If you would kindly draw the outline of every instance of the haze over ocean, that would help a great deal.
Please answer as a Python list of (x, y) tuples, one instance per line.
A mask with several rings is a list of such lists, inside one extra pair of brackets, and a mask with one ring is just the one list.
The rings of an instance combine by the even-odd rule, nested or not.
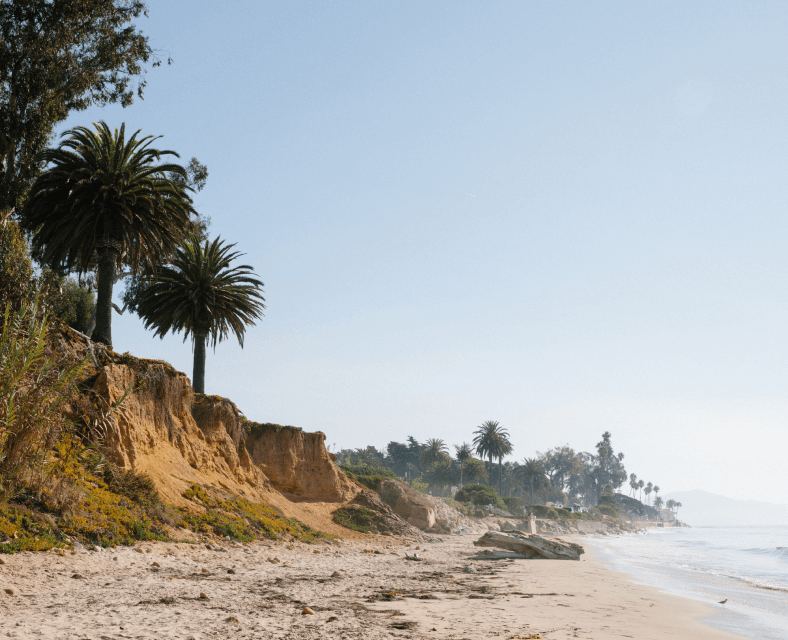
[[(160, 145), (207, 164), (211, 177), (195, 203), (213, 221), (211, 232), (236, 243), (266, 284), (267, 317), (247, 334), (244, 350), (230, 340), (208, 354), (206, 391), (233, 399), (249, 418), (321, 430), (339, 447), (381, 446), (409, 435), (460, 443), (484, 420), (498, 420), (510, 431), (516, 460), (564, 443), (588, 452), (608, 429), (629, 471), (670, 491), (700, 489), (736, 498), (784, 502), (788, 411), (788, 305), (786, 301), (788, 211), (788, 4), (777, 2), (548, 3), (472, 2), (303, 4), (242, 1), (222, 4), (200, 1), (153, 3), (141, 27), (173, 65), (150, 70), (145, 98), (129, 108), (94, 109), (73, 115), (61, 130), (100, 119), (164, 137)], [(155, 341), (135, 316), (113, 318), (115, 350), (168, 360), (191, 376), (191, 348), (177, 337)]]

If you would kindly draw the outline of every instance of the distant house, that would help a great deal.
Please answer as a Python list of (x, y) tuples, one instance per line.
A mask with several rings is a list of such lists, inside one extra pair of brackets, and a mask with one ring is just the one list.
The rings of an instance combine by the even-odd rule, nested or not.
[(673, 511), (669, 509), (660, 509), (658, 513), (658, 517), (659, 521), (666, 522), (674, 522), (676, 519), (675, 515)]

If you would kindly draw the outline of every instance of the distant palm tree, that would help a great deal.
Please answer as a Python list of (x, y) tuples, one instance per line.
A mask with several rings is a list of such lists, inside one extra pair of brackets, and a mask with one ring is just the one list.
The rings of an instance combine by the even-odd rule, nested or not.
[(674, 501), (674, 507), (676, 515), (677, 518), (678, 510), (678, 509), (682, 507), (683, 506), (681, 502), (677, 501)]
[(629, 484), (631, 488), (630, 493), (630, 495), (634, 497), (636, 490), (637, 492), (638, 482), (636, 474), (632, 473), (631, 475), (630, 473), (630, 479)]
[(465, 475), (470, 484), (483, 481), (487, 475), (487, 471), (485, 468), (485, 463), (477, 458), (470, 458), (465, 464)]
[(660, 490), (660, 487), (656, 485), (654, 485), (652, 489), (654, 493), (656, 499)]
[(456, 476), (450, 459), (447, 455), (432, 464), (427, 474), (427, 479), (430, 484), (437, 487), (442, 491), (446, 486), (454, 483)]
[(419, 460), (420, 466), (426, 470), (438, 462), (450, 459), (448, 447), (442, 439), (431, 438), (426, 441), (424, 449), (420, 452)]
[(525, 458), (522, 465), (515, 468), (515, 473), (525, 487), (530, 487), (531, 504), (534, 504), (534, 490), (535, 486), (540, 488), (549, 482), (546, 475), (542, 462), (538, 459), (534, 458)]
[(218, 238), (211, 243), (206, 240), (203, 246), (195, 239), (189, 239), (179, 248), (171, 263), (158, 270), (143, 293), (138, 306), (138, 314), (144, 320), (146, 328), (153, 328), (162, 339), (171, 329), (175, 333), (184, 331), (184, 340), (191, 335), (194, 343), (193, 385), (196, 392), (205, 393), (206, 340), (212, 338), (213, 347), (233, 333), (243, 347), (246, 326), (261, 318), (265, 307), (261, 290), (263, 285), (249, 265), (231, 266), (232, 261), (243, 254), (231, 251), (235, 244), (226, 245)]
[(663, 498), (656, 496), (653, 502), (653, 505), (655, 509), (659, 510), (662, 508), (663, 504)]
[(645, 483), (642, 479), (638, 481), (638, 487), (641, 491), (641, 495), (639, 499), (640, 499), (642, 503), (642, 490), (645, 484)]
[(463, 485), (463, 480), (465, 463), (470, 459), (471, 459), (473, 450), (470, 444), (466, 443), (462, 443), (461, 445), (456, 445), (454, 446), (456, 453), (456, 459), (460, 466), (460, 489)]
[(647, 502), (648, 504), (648, 500), (649, 496), (653, 489), (653, 486), (651, 482), (648, 482), (645, 487), (644, 492), (646, 496)]
[(143, 265), (153, 267), (167, 258), (183, 238), (193, 210), (186, 183), (186, 169), (174, 163), (156, 164), (163, 156), (179, 156), (173, 151), (160, 151), (149, 146), (158, 138), (151, 136), (138, 138), (139, 130), (126, 141), (125, 124), (112, 131), (104, 121), (94, 124), (95, 130), (80, 126), (62, 133), (67, 138), (55, 149), (50, 149), (41, 154), (42, 161), (51, 165), (34, 182), (22, 214), (23, 226), (33, 234), (32, 245), (35, 255), (57, 271), (75, 270), (82, 274), (98, 266), (96, 321), (93, 339), (112, 349), (111, 323), (112, 293), (118, 266), (123, 262), (136, 271)]
[[(479, 455), (488, 457), (490, 464), (490, 486), (494, 486), (492, 477), (493, 467), (493, 459), (497, 458), (499, 462), (499, 480), (502, 480), (502, 458), (512, 452), (513, 448), (509, 438), (508, 431), (504, 428), (496, 421), (486, 421), (474, 432), (475, 436), (473, 442)], [(499, 493), (502, 491), (501, 482), (499, 482)]]

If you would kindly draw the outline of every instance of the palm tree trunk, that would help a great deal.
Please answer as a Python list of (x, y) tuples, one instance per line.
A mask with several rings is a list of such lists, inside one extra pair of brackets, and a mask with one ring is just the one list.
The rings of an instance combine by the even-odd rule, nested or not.
[(103, 253), (98, 269), (98, 275), (96, 309), (96, 325), (92, 335), (93, 341), (101, 343), (112, 349), (111, 323), (112, 315), (112, 294), (114, 282), (115, 268), (118, 252), (114, 246), (107, 246)]
[(205, 394), (205, 376), (206, 354), (206, 345), (207, 333), (194, 333), (194, 353), (193, 376), (193, 386), (195, 393)]

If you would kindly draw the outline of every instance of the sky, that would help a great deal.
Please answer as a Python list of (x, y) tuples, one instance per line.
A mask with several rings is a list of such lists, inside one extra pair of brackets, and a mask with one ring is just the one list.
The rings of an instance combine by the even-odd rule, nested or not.
[[(207, 164), (210, 177), (195, 206), (213, 221), (209, 232), (235, 244), (265, 283), (266, 317), (248, 331), (243, 349), (231, 339), (207, 354), (206, 392), (232, 398), (249, 419), (323, 431), (334, 449), (385, 445), (392, 440), (441, 438), (451, 445), (471, 440), (481, 422), (497, 419), (510, 433), (516, 461), (562, 444), (589, 452), (608, 430), (628, 470), (671, 491), (704, 490), (734, 498), (783, 502), (788, 478), (788, 306), (786, 299), (788, 220), (788, 5), (781, 2), (368, 2), (152, 1), (141, 27), (166, 63), (148, 72), (145, 98), (126, 109), (115, 106), (73, 114), (60, 129), (100, 120), (164, 137), (156, 144)], [(114, 350), (167, 360), (191, 376), (192, 344), (178, 335), (159, 340), (129, 313), (113, 319)]]

